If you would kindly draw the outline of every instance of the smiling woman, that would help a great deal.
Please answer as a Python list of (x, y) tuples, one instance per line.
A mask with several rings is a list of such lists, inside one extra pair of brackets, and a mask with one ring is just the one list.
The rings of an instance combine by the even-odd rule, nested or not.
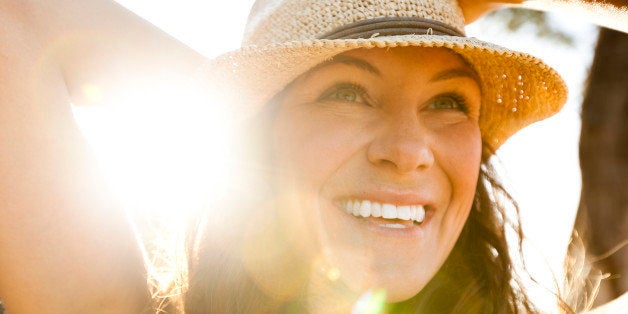
[[(567, 97), (564, 83), (554, 70), (535, 57), (464, 36), (464, 15), (456, 0), (403, 1), (331, 0), (259, 0), (253, 7), (242, 48), (208, 61), (122, 9), (100, 0), (45, 0), (11, 1), (0, 13), (0, 67), (2, 111), (0, 115), (0, 295), (10, 313), (135, 313), (156, 311), (157, 303), (172, 312), (201, 313), (308, 312), (313, 313), (384, 312), (455, 313), (502, 313), (537, 312), (514, 270), (516, 263), (506, 237), (511, 230), (516, 242), (522, 237), (515, 204), (492, 172), (491, 156), (515, 131), (558, 112)], [(240, 127), (237, 139), (209, 129), (200, 129), (238, 146), (237, 172), (206, 174), (229, 191), (191, 219), (186, 245), (187, 265), (180, 267), (181, 286), (155, 287), (157, 293), (149, 296), (145, 258), (124, 211), (105, 185), (72, 115), (71, 103), (79, 107), (103, 103), (124, 105), (155, 114), (165, 102), (232, 109)], [(171, 134), (169, 127), (186, 128), (186, 124), (163, 123), (159, 145)], [(229, 144), (200, 142), (212, 156)], [(556, 298), (564, 312), (573, 310), (560, 294)], [(159, 173), (145, 172), (157, 181), (169, 179)], [(155, 158), (149, 154), (138, 159), (150, 164)], [(169, 287), (176, 292), (161, 298)], [(514, 208), (513, 218), (505, 213)]]
[[(201, 223), (189, 233), (188, 287), (182, 299), (185, 312), (285, 312), (346, 313), (378, 299), (377, 307), (390, 312), (446, 313), (453, 312), (535, 312), (534, 307), (515, 276), (506, 237), (506, 208), (516, 207), (493, 174), (489, 158), (507, 138), (522, 127), (556, 113), (566, 98), (564, 83), (554, 71), (535, 58), (463, 36), (461, 10), (454, 1), (394, 2), (396, 1), (292, 1), (258, 1), (251, 12), (243, 48), (214, 59), (206, 68), (210, 87), (222, 92), (248, 121), (248, 137), (242, 144), (248, 152), (242, 164), (255, 164), (253, 177), (264, 189), (253, 188), (226, 204), (211, 205)], [(308, 23), (301, 23), (298, 16), (308, 16)], [(515, 217), (514, 232), (521, 236)], [(264, 193), (247, 201), (261, 189)], [(223, 219), (216, 218), (218, 208)]]

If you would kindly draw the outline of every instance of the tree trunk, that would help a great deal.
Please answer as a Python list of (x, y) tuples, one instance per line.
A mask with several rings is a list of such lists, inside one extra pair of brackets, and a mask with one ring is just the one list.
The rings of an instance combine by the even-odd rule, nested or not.
[(582, 193), (576, 221), (576, 229), (584, 238), (588, 254), (602, 272), (611, 274), (610, 278), (602, 282), (600, 294), (597, 304), (604, 303), (619, 296), (628, 290), (628, 247), (624, 246), (606, 258), (602, 258), (619, 244), (628, 239), (628, 34), (606, 29), (601, 29), (582, 109), (582, 127), (580, 143), (580, 162), (582, 173)]

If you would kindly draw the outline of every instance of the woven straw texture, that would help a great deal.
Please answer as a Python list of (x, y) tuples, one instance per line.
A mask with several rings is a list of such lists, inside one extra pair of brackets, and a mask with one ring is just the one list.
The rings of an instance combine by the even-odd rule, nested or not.
[[(299, 18), (312, 10), (304, 4), (318, 1), (293, 0), (283, 1), (264, 0), (265, 4), (257, 3), (250, 17), (251, 21), (245, 42), (254, 42), (258, 45), (246, 45), (240, 49), (223, 55), (210, 61), (203, 70), (204, 79), (221, 100), (236, 106), (237, 112), (244, 118), (253, 116), (278, 93), (299, 76), (318, 64), (340, 53), (359, 48), (379, 48), (412, 46), (448, 48), (459, 54), (471, 64), (481, 77), (483, 99), (480, 115), (480, 125), (483, 140), (495, 150), (511, 135), (525, 126), (548, 117), (557, 112), (566, 101), (567, 90), (563, 81), (555, 71), (536, 58), (523, 53), (517, 52), (472, 38), (449, 36), (421, 35), (420, 34), (354, 39), (325, 40), (316, 38), (334, 27), (323, 27), (328, 21), (312, 26), (317, 20), (307, 19), (300, 22)], [(370, 3), (389, 3), (378, 7), (399, 7), (403, 4), (412, 10), (394, 14), (425, 17), (426, 8), (414, 15), (417, 7), (442, 8), (437, 12), (430, 11), (439, 21), (454, 26), (464, 22), (456, 1), (373, 1), (355, 0), (344, 1), (344, 5)], [(341, 22), (333, 24), (341, 25), (359, 20), (364, 17), (379, 17), (383, 14), (378, 9), (374, 15), (351, 13), (349, 17), (337, 17)], [(268, 36), (259, 29), (268, 30), (269, 24), (284, 30), (276, 31), (283, 38), (277, 41), (275, 36)], [(293, 16), (283, 16), (288, 8), (295, 10)], [(292, 2), (301, 3), (301, 7), (282, 6)], [(277, 19), (287, 19), (285, 28)], [(319, 1), (327, 4), (334, 1)], [(302, 25), (301, 29), (293, 25)]]
[(370, 0), (320, 0), (316, 1), (306, 0), (295, 0), (273, 1), (264, 0), (257, 2), (250, 15), (242, 45), (260, 45), (318, 38), (322, 34), (343, 25), (362, 20), (383, 17), (419, 17), (443, 22), (464, 33), (464, 20), (460, 9), (455, 0), (439, 1), (412, 1), (406, 0), (392, 1)]

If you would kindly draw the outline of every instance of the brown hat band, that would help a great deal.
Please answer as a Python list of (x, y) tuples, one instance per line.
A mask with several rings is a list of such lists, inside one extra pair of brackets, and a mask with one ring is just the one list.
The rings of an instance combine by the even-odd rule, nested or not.
[(412, 34), (419, 35), (447, 35), (452, 36), (465, 37), (465, 35), (458, 30), (444, 23), (428, 19), (413, 17), (382, 17), (380, 18), (368, 19), (355, 22), (344, 25), (324, 34), (319, 37), (321, 39), (356, 39), (360, 38), (367, 39), (376, 36), (408, 35)]

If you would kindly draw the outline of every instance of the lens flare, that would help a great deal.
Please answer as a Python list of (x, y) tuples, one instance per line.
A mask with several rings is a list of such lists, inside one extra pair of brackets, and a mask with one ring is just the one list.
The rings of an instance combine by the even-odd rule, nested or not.
[[(220, 195), (229, 182), (230, 178), (237, 177), (237, 173), (231, 165), (235, 159), (232, 155), (233, 130), (227, 106), (207, 101), (208, 97), (194, 93), (184, 85), (180, 86), (172, 85), (167, 91), (146, 87), (124, 98), (117, 97), (112, 99), (125, 99), (119, 103), (73, 107), (75, 118), (81, 130), (93, 148), (99, 161), (103, 174), (132, 217), (142, 218), (137, 220), (147, 224), (156, 222), (166, 227), (175, 229), (183, 224), (189, 213), (200, 208), (211, 198)], [(85, 95), (96, 99), (102, 95), (98, 86), (85, 86)], [(139, 225), (140, 232), (145, 232), (144, 227)]]
[(363, 294), (358, 300), (355, 304), (350, 314), (382, 314), (384, 313), (386, 294), (385, 290), (380, 289), (378, 290), (370, 290)]
[(92, 84), (87, 84), (83, 86), (82, 90), (84, 97), (87, 101), (88, 103), (93, 104), (98, 104), (102, 102), (103, 100), (103, 93), (100, 87), (96, 85)]
[(334, 267), (332, 267), (332, 268), (328, 270), (326, 275), (329, 280), (333, 282), (337, 281), (340, 277), (341, 273), (339, 269)]

